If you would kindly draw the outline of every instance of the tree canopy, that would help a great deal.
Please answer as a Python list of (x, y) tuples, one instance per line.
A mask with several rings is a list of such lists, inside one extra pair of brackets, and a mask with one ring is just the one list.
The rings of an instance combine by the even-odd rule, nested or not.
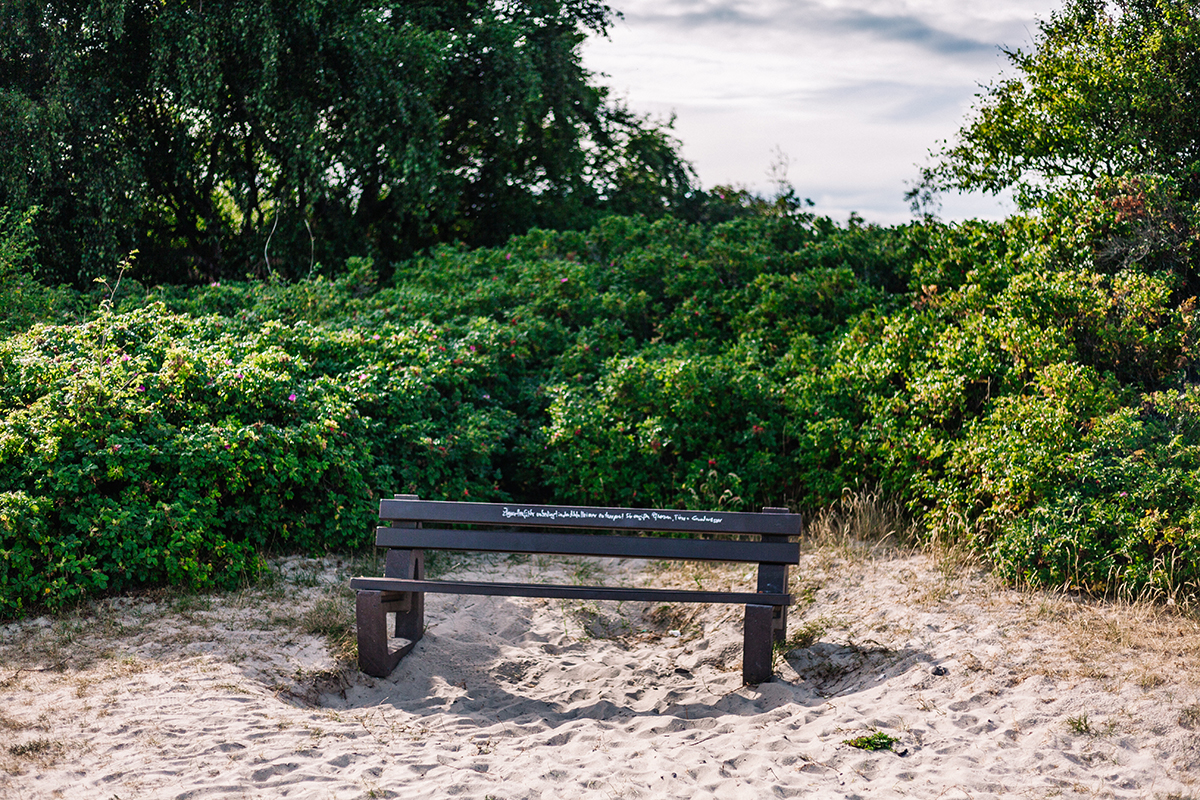
[(1032, 50), (1005, 50), (1016, 74), (994, 82), (981, 92), (974, 112), (953, 143), (938, 152), (936, 165), (925, 170), (922, 183), (910, 195), (916, 197), (925, 189), (979, 189), (994, 193), (1015, 186), (1028, 201), (1053, 185), (1088, 183), (1129, 174), (1155, 174), (1174, 179), (1186, 199), (1200, 199), (1200, 7), (1189, 0), (1068, 0), (1062, 9), (1040, 23)]
[(434, 241), (494, 242), (535, 225), (570, 227), (589, 223), (599, 209), (660, 214), (690, 192), (693, 175), (669, 129), (612, 102), (581, 63), (578, 47), (587, 33), (603, 34), (615, 13), (599, 0), (93, 0), (87, 2), (0, 0), (0, 148), (11, 155), (0, 164), (0, 208), (39, 209), (35, 222), (43, 277), (81, 282), (110, 269), (135, 248), (143, 275), (159, 280), (196, 280), (270, 272), (304, 275), (314, 261), (364, 254), (396, 259)]

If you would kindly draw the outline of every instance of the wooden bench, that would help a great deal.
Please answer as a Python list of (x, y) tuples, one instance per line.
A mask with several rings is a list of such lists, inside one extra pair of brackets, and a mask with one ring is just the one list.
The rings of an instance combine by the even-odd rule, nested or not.
[[(787, 590), (788, 566), (799, 562), (799, 545), (788, 540), (801, 533), (801, 517), (782, 508), (764, 508), (762, 513), (606, 508), (574, 506), (427, 501), (405, 495), (381, 501), (379, 516), (384, 525), (377, 528), (376, 545), (387, 550), (383, 577), (353, 577), (349, 586), (357, 591), (356, 607), (359, 666), (364, 673), (385, 678), (424, 635), (424, 593), (438, 593), (674, 603), (684, 602), (744, 604), (743, 678), (746, 683), (760, 683), (772, 677), (772, 645), (786, 636), (787, 607), (793, 602)], [(677, 560), (758, 563), (755, 591), (716, 591), (433, 580), (425, 579), (424, 550), (444, 550)], [(395, 613), (394, 636), (408, 641), (394, 648), (389, 640), (387, 613)], [(617, 532), (688, 534), (687, 538), (621, 534)], [(446, 525), (471, 525), (471, 529), (449, 529)], [(733, 539), (731, 535), (756, 537)]]

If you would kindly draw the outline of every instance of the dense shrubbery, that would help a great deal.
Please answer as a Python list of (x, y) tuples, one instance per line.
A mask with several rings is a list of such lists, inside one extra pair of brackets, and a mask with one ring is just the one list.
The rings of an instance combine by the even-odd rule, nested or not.
[[(905, 230), (847, 230), (799, 216), (702, 226), (613, 218), (587, 233), (532, 232), (498, 249), (470, 250), (447, 246), (397, 270), (395, 286), (379, 287), (369, 261), (353, 261), (337, 281), (227, 283), (186, 290), (106, 282), (103, 296), (45, 292), (39, 299), (54, 317), (71, 305), (96, 309), (70, 325), (36, 325), (11, 336), (0, 349), (0, 484), (5, 490), (0, 521), (0, 594), (6, 614), (38, 602), (56, 605), (90, 592), (159, 583), (223, 585), (254, 569), (262, 550), (347, 548), (369, 542), (374, 495), (402, 490), (436, 498), (573, 500), (643, 505), (757, 505), (789, 495), (796, 454), (786, 419), (787, 386), (796, 356), (809, 360), (849, 317), (885, 297), (867, 281), (900, 257), (911, 236)], [(853, 266), (858, 251), (869, 251), (861, 278)], [(789, 253), (775, 244), (782, 235), (799, 245)]]
[(893, 228), (834, 224), (793, 211), (708, 225), (611, 217), (588, 232), (531, 232), (490, 250), (444, 246), (396, 268), (390, 284), (381, 286), (369, 261), (351, 259), (340, 278), (217, 284), (193, 289), (106, 285), (104, 296), (46, 292), (32, 297), (51, 319), (80, 314), (78, 322), (22, 329), (0, 348), (0, 593), (5, 614), (106, 589), (157, 583), (226, 584), (255, 569), (263, 550), (346, 548), (368, 542), (375, 496), (404, 490), (426, 497), (738, 508), (784, 503), (810, 509), (835, 500), (848, 486), (878, 486), (900, 499), (932, 533), (972, 543), (1013, 580), (1175, 596), (1200, 586), (1196, 470), (1200, 465), (1200, 399), (1189, 381), (1196, 363), (1192, 253), (1196, 224), (1164, 180), (1117, 180), (1006, 223), (918, 224)]
[(271, 320), (259, 325), (223, 317), (179, 315), (155, 304), (125, 313), (105, 313), (77, 326), (35, 326), (0, 345), (4, 383), (0, 390), (0, 484), (6, 488), (0, 520), (0, 606), (10, 613), (37, 599), (56, 605), (86, 592), (166, 582), (196, 586), (223, 585), (256, 568), (260, 551), (344, 549), (363, 546), (372, 527), (372, 501), (375, 488), (411, 488), (436, 497), (497, 497), (496, 452), (510, 437), (515, 417), (487, 399), (485, 387), (499, 358), (478, 353), (496, 338), (494, 326), (472, 325), (453, 335), (427, 324), (371, 326), (369, 332)]

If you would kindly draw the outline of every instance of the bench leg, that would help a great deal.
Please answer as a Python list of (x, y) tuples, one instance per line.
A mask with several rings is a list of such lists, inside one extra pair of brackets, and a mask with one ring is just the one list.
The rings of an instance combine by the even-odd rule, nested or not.
[(781, 644), (785, 642), (787, 633), (788, 606), (773, 606), (772, 636), (774, 644)]
[[(410, 600), (408, 607), (403, 611), (396, 611), (394, 636), (407, 639), (414, 643), (423, 637), (424, 629), (424, 592), (405, 593)], [(425, 575), (423, 551), (394, 549), (387, 552), (384, 576), (417, 580), (423, 580)]]
[[(788, 579), (788, 566), (777, 564), (763, 564), (759, 566), (757, 590), (761, 592), (772, 592), (781, 593), (787, 591)], [(773, 613), (772, 636), (774, 642), (781, 643), (786, 639), (787, 617), (788, 606), (776, 606)], [(764, 539), (775, 539), (784, 537), (764, 537)]]
[[(387, 625), (387, 614), (390, 609), (407, 604), (395, 598), (402, 596), (395, 593), (385, 593), (380, 591), (358, 590), (356, 600), (358, 663), (361, 671), (375, 677), (387, 677), (399, 662), (415, 645), (415, 639), (400, 648), (390, 649)], [(397, 610), (397, 617), (401, 616), (404, 612)]]
[[(418, 592), (399, 593), (361, 590), (357, 592), (356, 611), (359, 667), (365, 674), (385, 678), (424, 635), (424, 593)], [(423, 552), (415, 550), (389, 550), (385, 564), (385, 576), (422, 580), (425, 576)], [(390, 647), (386, 616), (390, 611), (395, 614), (394, 636), (408, 640), (407, 644), (394, 649)]]
[(773, 674), (773, 629), (775, 607), (766, 605), (746, 605), (745, 610), (743, 656), (743, 683), (748, 684), (756, 684), (769, 681)]

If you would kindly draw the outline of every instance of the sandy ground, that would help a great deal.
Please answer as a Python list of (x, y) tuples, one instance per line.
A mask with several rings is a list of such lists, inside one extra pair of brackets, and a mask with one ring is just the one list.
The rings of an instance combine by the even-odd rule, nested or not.
[[(0, 626), (0, 798), (259, 798), (466, 797), (470, 798), (765, 797), (891, 798), (1083, 797), (1200, 798), (1200, 627), (1190, 618), (1151, 607), (1094, 603), (1067, 596), (1002, 589), (975, 566), (890, 550), (827, 546), (808, 550), (792, 584), (799, 598), (790, 622), (791, 648), (777, 659), (777, 678), (760, 686), (740, 686), (740, 607), (670, 607), (430, 595), (425, 638), (388, 679), (371, 679), (333, 656), (337, 643), (311, 631), (343, 629), (352, 612), (344, 581), (353, 566), (330, 559), (281, 561), (275, 586), (235, 594), (112, 599), (81, 613)], [(730, 567), (664, 570), (635, 562), (495, 559), (473, 562), (459, 571), (531, 579), (718, 586), (746, 584), (748, 570)], [(892, 750), (866, 751), (845, 742), (879, 732), (893, 738)]]

